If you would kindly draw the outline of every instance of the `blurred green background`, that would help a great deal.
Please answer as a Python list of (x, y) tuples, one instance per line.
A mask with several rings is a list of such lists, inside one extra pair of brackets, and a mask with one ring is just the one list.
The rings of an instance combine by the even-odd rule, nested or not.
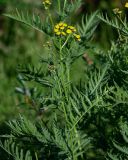
[[(43, 43), (45, 42), (44, 35), (42, 35), (36, 31), (27, 27), (26, 26), (7, 18), (2, 15), (4, 13), (8, 13), (16, 8), (20, 10), (27, 10), (30, 12), (35, 12), (40, 15), (44, 16), (44, 12), (41, 0), (0, 0), (0, 125), (6, 121), (15, 117), (20, 113), (24, 112), (20, 106), (18, 105), (24, 100), (15, 93), (15, 88), (18, 84), (17, 77), (18, 73), (17, 72), (17, 67), (19, 64), (32, 63), (38, 63), (39, 57), (44, 54), (43, 47)], [(98, 9), (105, 10), (109, 11), (116, 7), (122, 7), (122, 3), (118, 0), (84, 0), (82, 5), (77, 14), (84, 14), (89, 13)], [(97, 31), (94, 39), (94, 43), (98, 43), (101, 47), (105, 49), (109, 47), (110, 44), (109, 39), (115, 39), (112, 30), (104, 25), (100, 25)], [(74, 68), (73, 74), (80, 68), (76, 66), (81, 64), (81, 62), (77, 62), (78, 63)], [(52, 10), (55, 8), (51, 8)]]

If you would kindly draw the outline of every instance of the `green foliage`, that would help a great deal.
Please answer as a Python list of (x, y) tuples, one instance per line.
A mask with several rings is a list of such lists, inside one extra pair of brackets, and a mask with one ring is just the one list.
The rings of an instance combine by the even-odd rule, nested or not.
[(99, 23), (99, 19), (97, 18), (98, 12), (97, 10), (96, 12), (90, 15), (83, 16), (81, 21), (81, 25), (78, 25), (78, 28), (79, 32), (82, 36), (82, 37), (87, 39), (87, 40), (91, 38), (93, 35)]
[(121, 123), (120, 125), (120, 129), (122, 130), (120, 130), (124, 143), (122, 144), (120, 144), (116, 142), (113, 142), (113, 144), (116, 150), (116, 151), (115, 155), (111, 150), (111, 153), (108, 153), (109, 158), (113, 160), (120, 160), (127, 159), (128, 157), (128, 149), (127, 145), (128, 141), (128, 125), (126, 123), (125, 121), (125, 123)]
[(118, 16), (115, 15), (113, 19), (110, 19), (106, 13), (105, 17), (103, 14), (99, 14), (101, 15), (98, 15), (99, 19), (101, 20), (110, 26), (113, 27), (119, 31), (124, 35), (127, 36), (128, 34), (128, 29), (126, 28), (128, 28), (126, 16), (123, 20), (117, 15)]
[(21, 11), (21, 12), (16, 9), (15, 13), (9, 14), (3, 14), (6, 16), (10, 18), (14, 19), (27, 25), (30, 27), (31, 27), (42, 33), (47, 33), (45, 34), (49, 33), (50, 35), (51, 31), (50, 31), (51, 29), (47, 26), (49, 26), (48, 23), (48, 19), (44, 24), (41, 22), (41, 18), (37, 15), (33, 14), (31, 17), (28, 12), (26, 14)]
[[(20, 144), (26, 148), (30, 148), (31, 150), (32, 146), (33, 148), (32, 143), (36, 144), (34, 149), (36, 154), (36, 152), (40, 149), (41, 153), (38, 153), (38, 157), (42, 158), (44, 157), (45, 158), (56, 157), (56, 159), (62, 158), (66, 159), (66, 157), (69, 159), (76, 159), (81, 155), (84, 150), (87, 150), (87, 147), (90, 141), (86, 136), (80, 135), (82, 134), (78, 132), (75, 134), (73, 133), (63, 126), (63, 128), (60, 128), (57, 123), (55, 119), (52, 125), (51, 123), (51, 128), (44, 124), (42, 124), (42, 121), (38, 121), (37, 126), (36, 126), (25, 118), (26, 117), (20, 117), (19, 120), (13, 121), (8, 124), (11, 129), (12, 133), (11, 136), (11, 140), (6, 140), (3, 145), (1, 142), (1, 147), (5, 149), (8, 153), (15, 157), (15, 159), (19, 159), (16, 157), (23, 157), (23, 150), (19, 151), (16, 145), (16, 148), (15, 145), (13, 141), (18, 141), (19, 139), (23, 142), (24, 140), (24, 143)], [(29, 158), (30, 154), (30, 152), (26, 152), (26, 158)], [(47, 155), (45, 153), (49, 151), (51, 152)], [(18, 158), (22, 160), (24, 158)], [(78, 141), (80, 143), (75, 143)], [(42, 154), (43, 151), (43, 156)], [(24, 145), (25, 142), (25, 146)]]
[[(127, 121), (128, 93), (127, 91), (128, 87), (128, 67), (127, 53), (128, 49), (127, 44), (127, 29), (126, 20), (121, 19), (117, 14), (114, 20), (109, 20), (108, 16), (105, 17), (97, 12), (82, 17), (80, 22), (77, 27), (71, 26), (72, 21), (71, 21), (73, 11), (79, 8), (80, 1), (71, 2), (71, 4), (66, 0), (63, 2), (59, 0), (53, 3), (57, 6), (55, 13), (52, 14), (50, 10), (50, 5), (47, 9), (45, 6), (45, 11), (48, 16), (45, 21), (34, 14), (32, 17), (17, 10), (15, 14), (4, 14), (8, 17), (26, 24), (26, 25), (37, 30), (41, 33), (46, 33), (49, 41), (45, 44), (45, 48), (47, 51), (47, 57), (41, 57), (40, 62), (33, 64), (25, 64), (18, 67), (19, 77), (18, 75), (19, 86), (15, 88), (17, 92), (22, 94), (24, 98), (23, 106), (26, 106), (33, 111), (31, 118), (25, 118), (25, 116), (20, 116), (19, 119), (13, 120), (8, 122), (11, 133), (4, 136), (5, 140), (1, 143), (1, 147), (8, 153), (7, 158), (9, 154), (16, 159), (59, 159), (79, 160), (90, 159), (104, 159), (108, 157), (112, 159), (118, 159), (118, 157), (127, 157), (127, 148), (119, 145), (114, 141), (116, 136), (117, 137), (116, 141), (121, 139), (120, 130), (118, 126), (122, 120)], [(111, 43), (111, 48), (107, 51), (102, 50), (93, 46), (92, 41), (95, 32), (101, 19), (103, 21), (116, 29), (119, 35), (117, 41)], [(77, 84), (74, 84), (71, 75), (73, 66), (82, 56), (87, 63), (84, 79), (84, 82), (80, 80)], [(127, 127), (124, 125), (121, 126), (121, 132), (126, 143), (128, 142), (127, 133)], [(94, 54), (91, 64), (88, 56), (91, 50)], [(111, 144), (112, 140), (115, 148), (115, 151)], [(123, 153), (120, 155), (116, 150), (116, 149)], [(108, 154), (106, 153), (110, 150), (113, 150)], [(118, 154), (112, 154), (113, 151)]]
[(6, 140), (5, 139), (4, 144), (0, 143), (0, 146), (11, 156), (16, 160), (32, 160), (32, 158), (29, 151), (26, 152), (26, 155), (23, 151), (23, 149), (20, 149), (20, 151), (17, 145), (16, 147), (16, 144), (11, 140)]

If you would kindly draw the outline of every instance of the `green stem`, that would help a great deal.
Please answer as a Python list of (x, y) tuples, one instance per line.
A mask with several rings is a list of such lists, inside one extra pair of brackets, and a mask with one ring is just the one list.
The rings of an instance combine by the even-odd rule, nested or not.
[(54, 26), (54, 23), (50, 12), (48, 8), (48, 15), (50, 19), (52, 26)]
[[(63, 86), (64, 92), (67, 100), (68, 102), (68, 94), (66, 89), (64, 85), (65, 81), (65, 77), (64, 73), (65, 67), (62, 61), (61, 60), (63, 59), (62, 50), (66, 43), (67, 43), (68, 39), (67, 37), (67, 39), (63, 45), (62, 46), (62, 42), (61, 38), (59, 42), (60, 44), (60, 64), (61, 70), (60, 68), (61, 72), (59, 74), (59, 80), (58, 78), (59, 84), (58, 83), (59, 87), (60, 90), (61, 96), (63, 96), (62, 93), (61, 87), (62, 89), (61, 84)], [(64, 112), (65, 118), (68, 124), (69, 124), (67, 113), (66, 107), (64, 106), (66, 106), (64, 102), (62, 102), (62, 107)], [(69, 79), (69, 76), (68, 77)]]
[[(61, 79), (56, 75), (54, 77), (56, 82), (57, 82), (59, 90), (60, 94), (59, 92), (61, 99), (63, 95), (62, 96), (62, 91), (61, 87), (62, 89), (61, 85), (61, 81), (60, 83)], [(67, 123), (69, 123), (66, 110), (65, 107), (63, 100), (62, 102), (62, 106), (65, 118)], [(56, 74), (57, 74), (57, 73), (56, 72)]]
[(63, 14), (66, 6), (67, 0), (64, 0), (64, 3), (63, 12)]
[(60, 0), (58, 0), (58, 7), (59, 15), (61, 11)]
[[(74, 131), (76, 134), (76, 139), (78, 139), (78, 142), (79, 150), (82, 151), (80, 139), (78, 133), (77, 129), (76, 128), (75, 126)], [(83, 160), (83, 154), (81, 153), (80, 155)]]
[(35, 151), (35, 156), (36, 160), (38, 160), (38, 157), (36, 152)]
[(70, 73), (69, 64), (66, 65), (67, 71), (67, 78), (69, 84), (70, 81)]
[(60, 47), (59, 45), (60, 49), (59, 47), (60, 51), (60, 62), (62, 59), (62, 45), (61, 47), (62, 43), (61, 45), (62, 42), (60, 37), (59, 43)]
[(93, 106), (93, 104), (91, 107), (86, 110), (88, 111), (85, 111), (75, 123), (70, 130), (71, 131), (74, 129), (79, 122), (81, 119), (82, 121), (82, 119), (85, 115)]
[(61, 47), (61, 52), (62, 50), (67, 43), (70, 37), (70, 35), (69, 35), (62, 46)]
[[(70, 37), (70, 35), (69, 35), (63, 45), (62, 46), (62, 42), (60, 39), (60, 57), (62, 60), (62, 50), (67, 43)], [(68, 63), (64, 63), (67, 65), (65, 67), (66, 67), (66, 71), (67, 75), (66, 73), (67, 78), (66, 76), (68, 84), (70, 81), (70, 68)], [(73, 134), (75, 132), (76, 136), (78, 143), (77, 141), (80, 150), (83, 150), (81, 148), (81, 144), (78, 133), (75, 125), (74, 127), (73, 130), (74, 128)], [(69, 123), (66, 109), (63, 101), (62, 104), (62, 105), (65, 117), (67, 122)], [(68, 94), (70, 90), (70, 85), (67, 90), (64, 85), (64, 90), (67, 102), (68, 102)], [(63, 62), (60, 61), (61, 65), (62, 69), (61, 67), (62, 73), (61, 72), (62, 77), (61, 75), (62, 79), (62, 84), (64, 80), (63, 79), (64, 69), (63, 71), (64, 68), (63, 63), (62, 65)], [(68, 110), (71, 116), (72, 113), (69, 107)], [(83, 155), (82, 154), (80, 155), (83, 160)], [(59, 85), (60, 89), (61, 91), (61, 88)], [(71, 125), (68, 126), (71, 127)], [(74, 158), (74, 155), (73, 156)]]
[(68, 94), (70, 91), (71, 88), (70, 83), (71, 79), (70, 81), (70, 68), (69, 64), (66, 64), (66, 74), (67, 72), (66, 76), (68, 84), (67, 91), (68, 93), (66, 93), (66, 98), (68, 102)]

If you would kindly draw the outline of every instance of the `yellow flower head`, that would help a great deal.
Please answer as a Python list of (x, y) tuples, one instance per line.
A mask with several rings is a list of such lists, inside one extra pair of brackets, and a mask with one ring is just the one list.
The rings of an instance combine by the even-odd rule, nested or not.
[(76, 28), (72, 26), (68, 26), (68, 28), (72, 30), (74, 32), (76, 32)]
[(54, 28), (54, 32), (56, 35), (60, 35), (65, 36), (66, 35), (65, 31), (67, 26), (67, 24), (63, 22), (59, 22), (61, 23), (56, 24)]
[(49, 0), (43, 0), (43, 4), (45, 4), (50, 5), (51, 3), (51, 1)]
[(62, 22), (61, 21), (58, 25), (61, 27), (62, 27), (64, 23)]
[(72, 32), (72, 30), (71, 29), (67, 29), (66, 32), (66, 33), (71, 34)]
[(61, 22), (55, 25), (56, 30), (57, 29), (62, 29), (60, 30), (66, 29), (64, 28), (68, 25), (65, 23)]
[(59, 29), (55, 28), (54, 27), (54, 31), (55, 33), (59, 31)]
[(51, 5), (51, 1), (49, 0), (43, 0), (43, 4), (46, 10), (47, 9), (49, 9), (47, 8)]
[(63, 23), (63, 26), (65, 27), (69, 26), (65, 23)]
[(126, 8), (128, 8), (128, 2), (126, 2), (125, 5)]
[(56, 31), (56, 35), (59, 35), (57, 36), (61, 35), (61, 33), (59, 30), (57, 33)]
[(74, 34), (74, 37), (79, 41), (81, 41), (81, 38), (79, 34)]
[(66, 33), (65, 32), (61, 32), (62, 35), (65, 36), (66, 36)]
[(59, 25), (58, 24), (54, 27), (57, 29), (59, 29)]
[(63, 29), (66, 27), (62, 26), (60, 28), (61, 30), (65, 30)]

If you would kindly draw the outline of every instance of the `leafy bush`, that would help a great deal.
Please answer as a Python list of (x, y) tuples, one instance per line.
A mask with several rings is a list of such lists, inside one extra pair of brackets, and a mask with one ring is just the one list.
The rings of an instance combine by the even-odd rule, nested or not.
[[(118, 12), (114, 13), (115, 19), (110, 19), (97, 11), (90, 15), (82, 16), (81, 23), (72, 25), (72, 17), (82, 2), (77, 0), (70, 3), (66, 0), (62, 3), (60, 0), (54, 2), (56, 9), (55, 15), (49, 11), (52, 4), (49, 0), (44, 0), (43, 5), (48, 16), (42, 21), (41, 17), (34, 14), (30, 17), (29, 13), (24, 13), (17, 10), (12, 14), (4, 14), (7, 16), (23, 23), (35, 29), (41, 33), (45, 33), (48, 40), (45, 44), (46, 57), (41, 57), (39, 63), (20, 65), (18, 68), (20, 86), (16, 87), (16, 91), (24, 95), (25, 99), (24, 105), (28, 106), (30, 109), (31, 119), (21, 115), (18, 119), (7, 122), (11, 132), (9, 135), (2, 136), (5, 138), (1, 143), (1, 147), (8, 153), (7, 158), (10, 156), (17, 160), (46, 159), (71, 159), (75, 160), (80, 159), (99, 159), (114, 158), (118, 157), (118, 151), (114, 150), (112, 140), (113, 142), (116, 136), (116, 141), (121, 140), (120, 129), (120, 123), (127, 122), (128, 120), (127, 114), (128, 100), (127, 83), (128, 75), (127, 67), (128, 65), (127, 54), (128, 50), (127, 43), (128, 28), (126, 18)], [(118, 39), (114, 42), (111, 43), (111, 48), (107, 51), (101, 49), (93, 45), (92, 40), (98, 25), (102, 21), (116, 29), (119, 35)], [(83, 77), (76, 83), (74, 83), (72, 75), (73, 66), (81, 56), (85, 62), (86, 60), (86, 65)], [(126, 153), (124, 147), (117, 146), (114, 141), (114, 145), (117, 149)], [(91, 61), (89, 53), (94, 53), (92, 60)], [(123, 133), (128, 131), (122, 129)], [(125, 140), (127, 143), (127, 137), (125, 136)], [(113, 149), (115, 153), (112, 154)]]

